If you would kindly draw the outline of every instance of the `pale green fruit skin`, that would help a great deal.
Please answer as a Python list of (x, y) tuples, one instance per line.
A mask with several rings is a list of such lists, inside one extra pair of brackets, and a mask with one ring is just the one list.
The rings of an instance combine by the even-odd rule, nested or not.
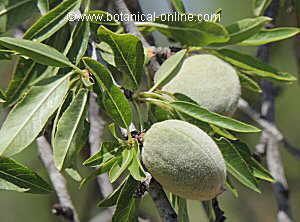
[(224, 191), (223, 187), (226, 177), (226, 168), (224, 159), (217, 145), (204, 131), (193, 125), (184, 121), (178, 120), (167, 120), (162, 122), (156, 123), (147, 131), (144, 137), (144, 144), (142, 152), (142, 160), (147, 169), (156, 180), (167, 190), (183, 198), (195, 200), (208, 200), (212, 199)]
[[(173, 93), (179, 93), (184, 94), (192, 99), (202, 106), (213, 112), (214, 112), (226, 115), (231, 115), (236, 111), (238, 100), (241, 94), (241, 88), (239, 78), (235, 70), (232, 66), (215, 56), (206, 54), (202, 54), (200, 55), (194, 55), (187, 58), (184, 62), (182, 67), (179, 72), (168, 84), (163, 87), (163, 90)], [(156, 82), (159, 76), (156, 76), (155, 78)]]

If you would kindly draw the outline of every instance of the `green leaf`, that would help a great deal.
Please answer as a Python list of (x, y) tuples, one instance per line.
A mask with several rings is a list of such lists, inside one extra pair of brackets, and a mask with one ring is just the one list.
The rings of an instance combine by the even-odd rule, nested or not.
[(235, 147), (228, 140), (224, 138), (220, 138), (222, 139), (217, 139), (216, 142), (224, 158), (226, 163), (227, 169), (233, 176), (243, 184), (249, 188), (259, 193), (260, 193), (260, 191), (257, 185), (257, 183), (251, 172), (251, 171), (246, 162)]
[(261, 131), (259, 129), (255, 127), (241, 122), (222, 115), (211, 112), (204, 108), (198, 105), (187, 102), (179, 101), (175, 101), (177, 102), (172, 102), (171, 101), (170, 106), (176, 110), (196, 119), (205, 122), (230, 130), (238, 132), (257, 132)]
[[(1, 156), (0, 159), (0, 179), (7, 181), (6, 187), (5, 184), (0, 182), (0, 189), (2, 184), (2, 186), (4, 186), (9, 189), (13, 189), (16, 191), (18, 191), (39, 194), (44, 194), (48, 193), (52, 191), (52, 189), (42, 178), (38, 176), (35, 172), (21, 164), (11, 159)], [(14, 188), (16, 185), (15, 189)]]
[(275, 181), (270, 173), (257, 161), (252, 157), (250, 150), (246, 144), (239, 141), (234, 141), (233, 144), (251, 169), (254, 176), (261, 179), (274, 183)]
[(115, 163), (116, 162), (121, 158), (120, 156), (116, 156), (99, 165), (99, 168), (93, 172), (87, 177), (82, 180), (80, 184), (80, 187), (84, 186), (88, 181), (97, 177), (97, 176), (107, 172), (112, 168)]
[(132, 121), (132, 110), (130, 105), (124, 94), (121, 89), (116, 86), (109, 70), (95, 60), (86, 57), (83, 60), (85, 64), (94, 76), (96, 80), (99, 85), (103, 90), (104, 95), (103, 100), (104, 106), (107, 112), (111, 117), (114, 121), (122, 127), (127, 129)]
[(231, 133), (226, 130), (222, 128), (217, 127), (211, 124), (212, 125), (210, 125), (214, 132), (228, 139), (233, 140), (237, 140), (237, 138), (231, 134)]
[(0, 131), (0, 155), (11, 156), (21, 151), (33, 142), (45, 125), (50, 117), (60, 105), (68, 89), (68, 79), (71, 73), (64, 76), (57, 76), (40, 82), (30, 90), (22, 100), (12, 109), (2, 127)]
[(136, 209), (136, 199), (133, 197), (134, 193), (138, 187), (139, 186), (139, 182), (135, 180), (134, 179), (134, 178), (130, 176), (122, 189), (119, 197), (117, 202), (117, 206), (114, 214), (112, 220), (112, 222), (125, 222), (134, 221), (135, 217), (136, 217), (135, 213)]
[(243, 72), (247, 74), (254, 74), (261, 77), (284, 81), (295, 81), (296, 79), (294, 76), (288, 73), (284, 72), (280, 72), (274, 68), (258, 59), (254, 57), (235, 51), (227, 49), (223, 49), (212, 52), (212, 53), (235, 66), (244, 70)]
[(155, 82), (154, 86), (149, 90), (152, 91), (153, 91), (158, 88), (161, 88), (174, 78), (178, 73), (181, 67), (182, 67), (183, 61), (186, 55), (187, 50), (181, 50), (174, 55), (169, 58), (162, 64), (158, 70), (155, 75)]
[(37, 0), (37, 5), (42, 15), (45, 15), (49, 10), (49, 1), (47, 0)]
[(48, 12), (43, 16), (38, 19), (25, 33), (23, 37), (25, 39), (34, 39), (37, 41), (41, 42), (53, 35), (56, 32), (65, 25), (68, 21), (68, 13), (75, 10), (79, 8), (80, 4), (80, 0), (66, 0)]
[(277, 28), (269, 29), (262, 30), (249, 38), (239, 43), (240, 45), (247, 46), (258, 46), (286, 39), (294, 36), (300, 33), (300, 29), (299, 28), (289, 27), (281, 27)]
[(255, 16), (259, 16), (263, 14), (264, 14), (264, 12), (270, 4), (273, 1), (271, 0), (253, 0), (253, 11)]
[(263, 17), (249, 18), (248, 18), (241, 20), (226, 27), (230, 37), (229, 41), (224, 44), (235, 44), (247, 39), (257, 33), (261, 29), (268, 23), (272, 20), (271, 18), (261, 16)]
[(260, 88), (259, 84), (249, 77), (248, 76), (241, 73), (238, 73), (241, 85), (246, 88), (252, 91), (260, 93), (262, 92), (261, 87)]
[(87, 18), (89, 18), (89, 22), (97, 24), (104, 25), (119, 26), (120, 24), (120, 22), (114, 19), (113, 15), (105, 11), (97, 10), (90, 10), (86, 15)]
[(190, 220), (188, 215), (187, 200), (183, 198), (179, 197), (177, 197), (178, 213), (178, 221), (181, 222), (189, 222)]
[(1, 0), (0, 3), (0, 33), (2, 33), (16, 27), (30, 18), (35, 16), (38, 12), (38, 8), (36, 6), (36, 1), (32, 0)]
[(157, 30), (169, 38), (181, 43), (182, 45), (191, 46), (206, 46), (210, 44), (227, 42), (229, 39), (228, 33), (224, 27), (218, 23), (202, 21), (198, 21), (198, 15), (187, 14), (188, 18), (191, 16), (191, 19), (187, 19), (187, 21), (180, 19), (172, 18), (173, 14), (166, 14), (160, 16), (155, 19), (155, 23), (150, 22), (137, 24), (140, 26), (150, 27), (154, 30)]
[(19, 192), (25, 192), (29, 190), (29, 189), (22, 188), (16, 185), (5, 180), (0, 178), (0, 190), (14, 191)]
[(27, 40), (13, 38), (7, 37), (0, 37), (0, 45), (15, 51), (21, 54), (29, 57), (36, 61), (37, 62), (46, 65), (58, 67), (66, 67), (68, 66), (73, 67), (72, 63), (62, 54), (55, 49), (44, 44)]
[(104, 208), (111, 207), (115, 205), (116, 205), (118, 199), (122, 190), (122, 189), (127, 181), (129, 177), (128, 175), (122, 182), (108, 197), (103, 200), (102, 200), (98, 203), (97, 204), (98, 207)]
[(183, 0), (170, 0), (172, 4), (172, 5), (176, 10), (178, 12), (183, 14), (187, 12), (186, 11)]
[(111, 183), (114, 183), (124, 172), (129, 166), (132, 161), (133, 157), (133, 153), (131, 149), (124, 149), (121, 154), (121, 158), (117, 161), (116, 161), (112, 167), (109, 172), (109, 178)]
[(72, 32), (71, 38), (68, 43), (70, 46), (69, 53), (68, 51), (67, 56), (71, 62), (77, 65), (79, 64), (80, 60), (84, 55), (87, 49), (88, 45), (89, 38), (90, 34), (90, 23), (87, 21), (82, 21), (77, 23), (76, 28), (74, 31), (74, 35)]
[(82, 178), (80, 174), (76, 169), (72, 168), (66, 168), (65, 171), (72, 179), (78, 182), (81, 182), (82, 180)]
[(70, 163), (73, 159), (75, 155), (79, 152), (82, 147), (82, 132), (84, 132), (84, 121), (87, 104), (88, 95), (88, 91), (85, 89), (81, 89), (76, 96), (70, 105), (63, 114), (58, 122), (53, 144), (53, 150), (54, 162), (57, 168), (60, 170), (70, 166)]
[(101, 146), (100, 151), (96, 153), (92, 156), (86, 160), (84, 161), (83, 165), (87, 166), (94, 167), (98, 166), (113, 158), (120, 152), (120, 148), (121, 148), (120, 144), (115, 142), (107, 141), (108, 142), (103, 142)]
[(135, 180), (140, 181), (144, 181), (146, 178), (146, 174), (140, 161), (140, 150), (139, 145), (137, 141), (135, 141), (135, 142), (132, 148), (131, 147), (133, 154), (133, 159), (131, 163), (128, 168), (130, 173)]
[(110, 45), (114, 53), (114, 60), (117, 68), (125, 74), (128, 79), (129, 83), (126, 83), (125, 87), (129, 89), (136, 89), (140, 86), (141, 78), (143, 72), (144, 58), (144, 50), (141, 42), (138, 37), (130, 34), (116, 34), (112, 32), (103, 26), (100, 26), (97, 33), (100, 40), (105, 42)]

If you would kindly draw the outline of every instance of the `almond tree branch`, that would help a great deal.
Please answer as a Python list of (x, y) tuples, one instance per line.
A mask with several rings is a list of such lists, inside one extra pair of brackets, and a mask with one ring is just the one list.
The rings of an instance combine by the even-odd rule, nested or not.
[(38, 149), (40, 157), (47, 171), (56, 193), (59, 200), (59, 204), (54, 204), (53, 209), (54, 214), (64, 217), (66, 219), (71, 222), (79, 222), (79, 220), (78, 215), (74, 206), (67, 188), (66, 181), (64, 177), (58, 170), (54, 164), (53, 158), (52, 149), (50, 145), (44, 136), (40, 136), (42, 137), (37, 138)]
[[(153, 179), (152, 177), (149, 187), (148, 191), (150, 195), (155, 203), (163, 222), (176, 222), (178, 221), (176, 213), (172, 207), (169, 201), (160, 184)], [(150, 47), (149, 43), (146, 40), (139, 31), (134, 23), (135, 22), (130, 20), (128, 21), (123, 21), (123, 24), (125, 28), (126, 32), (133, 34), (139, 37), (141, 40), (144, 47)], [(124, 14), (130, 15), (130, 12), (124, 1), (125, 0), (115, 0), (113, 1), (118, 12)], [(153, 59), (150, 64), (150, 66), (153, 72), (157, 70), (159, 66), (156, 60)]]
[[(293, 222), (289, 200), (289, 192), (282, 161), (281, 156), (279, 150), (279, 142), (276, 137), (269, 133), (265, 131), (263, 133), (263, 140), (265, 143), (267, 158), (266, 158), (268, 167), (272, 175), (276, 181), (273, 185), (274, 192), (277, 202), (278, 209), (277, 218), (278, 222)], [(267, 80), (263, 80), (261, 84), (263, 91), (263, 99), (261, 109), (261, 113), (264, 118), (271, 123), (275, 124), (275, 92), (273, 84)], [(273, 24), (275, 24), (275, 20), (278, 14), (280, 4), (279, 0), (273, 0), (268, 8), (265, 13), (265, 16), (271, 17), (273, 20)], [(258, 47), (257, 57), (266, 63), (270, 62), (269, 61), (270, 55), (270, 44), (269, 44)]]

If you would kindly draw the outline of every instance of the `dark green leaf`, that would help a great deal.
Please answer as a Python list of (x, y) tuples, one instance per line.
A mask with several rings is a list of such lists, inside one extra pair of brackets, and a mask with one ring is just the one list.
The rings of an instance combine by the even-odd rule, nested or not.
[(23, 37), (25, 39), (34, 39), (39, 42), (43, 41), (48, 38), (65, 25), (68, 21), (68, 13), (79, 8), (80, 4), (80, 0), (66, 0), (59, 4), (59, 5), (48, 12), (32, 25), (25, 33)]
[(122, 190), (122, 189), (127, 181), (129, 177), (128, 175), (127, 178), (123, 180), (121, 184), (106, 198), (105, 199), (100, 201), (97, 205), (99, 207), (104, 208), (111, 207), (115, 205), (116, 205), (118, 199)]
[(89, 18), (89, 21), (92, 23), (98, 24), (105, 25), (119, 26), (120, 24), (121, 23), (116, 20), (114, 20), (114, 16), (109, 13), (105, 11), (95, 10), (91, 10), (93, 11), (89, 11), (86, 15), (87, 18)]
[(270, 173), (258, 162), (252, 157), (250, 150), (246, 144), (239, 141), (234, 141), (233, 144), (251, 169), (254, 176), (261, 179), (271, 182), (275, 182), (275, 181)]
[(140, 150), (139, 145), (137, 141), (135, 141), (134, 146), (131, 148), (133, 153), (133, 159), (131, 163), (128, 168), (130, 172), (130, 173), (135, 180), (140, 181), (144, 181), (146, 178), (146, 174), (140, 161)]
[(68, 44), (69, 45), (71, 46), (67, 55), (70, 61), (76, 65), (78, 64), (80, 60), (84, 55), (87, 49), (88, 45), (89, 38), (90, 34), (90, 25), (88, 21), (82, 21), (78, 23), (77, 22), (76, 28), (72, 34)]
[(261, 131), (259, 129), (255, 127), (241, 122), (225, 116), (211, 112), (204, 108), (198, 105), (187, 102), (179, 101), (175, 102), (170, 102), (170, 106), (176, 110), (192, 117), (201, 121), (209, 123), (229, 130), (240, 132), (257, 132)]
[(103, 26), (101, 26), (98, 31), (98, 36), (100, 40), (105, 42), (110, 45), (114, 53), (114, 60), (117, 68), (127, 75), (129, 82), (128, 84), (126, 83), (125, 87), (131, 89), (137, 89), (140, 85), (141, 77), (143, 72), (144, 58), (144, 50), (141, 42), (138, 37), (130, 34), (116, 34), (112, 32)]
[(248, 18), (241, 20), (226, 27), (226, 28), (229, 33), (230, 39), (226, 44), (235, 44), (247, 39), (255, 34), (268, 23), (273, 19), (266, 17), (257, 17), (255, 18)]
[(186, 10), (184, 5), (183, 0), (170, 0), (172, 4), (172, 5), (176, 10), (177, 12), (182, 13), (186, 13)]
[(266, 44), (286, 39), (294, 36), (300, 33), (300, 29), (299, 28), (289, 27), (281, 27), (279, 28), (278, 28), (262, 30), (256, 34), (240, 43), (238, 44), (245, 46), (257, 46)]
[(253, 11), (255, 16), (259, 16), (263, 14), (264, 14), (264, 12), (270, 4), (273, 1), (271, 0), (253, 0)]
[(103, 102), (107, 112), (111, 117), (114, 120), (122, 127), (127, 129), (132, 121), (132, 110), (130, 105), (124, 94), (121, 89), (116, 86), (109, 70), (95, 60), (88, 58), (84, 58), (83, 60), (88, 69), (91, 71), (100, 87), (102, 88), (104, 93)]
[(246, 73), (250, 74), (254, 74), (261, 77), (269, 78), (277, 80), (288, 81), (295, 81), (296, 79), (294, 76), (288, 73), (284, 72), (280, 72), (276, 70), (276, 69), (256, 58), (239, 52), (227, 49), (222, 49), (217, 51), (213, 52), (215, 55), (239, 68), (244, 69)]
[(259, 85), (259, 84), (249, 77), (241, 73), (238, 73), (241, 85), (246, 88), (252, 91), (261, 93), (262, 91)]
[(69, 66), (73, 67), (72, 63), (67, 59), (67, 57), (62, 54), (55, 49), (44, 44), (27, 40), (13, 38), (7, 37), (0, 37), (0, 45), (13, 50), (23, 55), (27, 56), (31, 58), (37, 62), (46, 65), (60, 67), (65, 67)]
[(156, 73), (155, 76), (155, 83), (153, 87), (152, 87), (150, 91), (153, 91), (158, 88), (161, 88), (174, 78), (178, 73), (181, 67), (182, 67), (183, 61), (185, 57), (187, 50), (181, 50), (174, 55), (167, 59), (162, 65)]
[(84, 121), (88, 97), (88, 93), (86, 89), (81, 89), (76, 96), (70, 105), (63, 114), (58, 122), (53, 144), (53, 152), (54, 160), (56, 167), (60, 170), (70, 166), (70, 163), (73, 159), (75, 155), (79, 152), (82, 147), (82, 132), (84, 132)]
[(233, 176), (243, 184), (249, 188), (250, 188), (255, 191), (260, 193), (260, 191), (257, 185), (257, 183), (251, 172), (251, 171), (246, 162), (235, 147), (228, 140), (224, 138), (223, 138), (216, 140), (216, 141), (220, 150), (221, 151), (226, 163), (227, 169)]
[(191, 46), (204, 46), (215, 43), (221, 43), (226, 42), (230, 39), (228, 33), (224, 27), (218, 23), (202, 21), (198, 21), (198, 15), (187, 14), (186, 16), (191, 17), (191, 19), (184, 20), (180, 19), (172, 18), (172, 16), (174, 17), (174, 14), (166, 14), (160, 16), (155, 19), (155, 23), (150, 23), (150, 22), (139, 24), (142, 26), (151, 27), (155, 30), (158, 30), (169, 38), (181, 43), (182, 45)]
[(6, 102), (6, 96), (2, 91), (0, 88), (0, 103), (2, 103)]
[(33, 87), (26, 95), (12, 110), (9, 114), (0, 131), (0, 154), (6, 156), (11, 156), (21, 151), (33, 142), (45, 125), (50, 117), (60, 105), (68, 89), (68, 79), (71, 73), (64, 76), (58, 76), (43, 81)]
[(112, 221), (113, 222), (125, 222), (134, 221), (134, 220), (136, 216), (136, 198), (132, 197), (137, 188), (139, 184), (139, 182), (135, 180), (134, 179), (133, 177), (129, 176), (129, 177), (121, 191), (119, 198), (118, 198), (116, 210), (113, 216)]
[(116, 161), (112, 167), (109, 172), (109, 178), (112, 184), (113, 183), (124, 173), (124, 172), (128, 167), (132, 161), (133, 157), (133, 151), (130, 149), (124, 149), (121, 154), (121, 158), (117, 161)]
[[(21, 164), (11, 159), (4, 157), (0, 157), (0, 179), (4, 180), (8, 182), (6, 188), (13, 189), (12, 183), (15, 187), (16, 185), (15, 191), (20, 191), (20, 189), (26, 189), (22, 191), (24, 192), (42, 194), (48, 193), (52, 191), (52, 189), (42, 178), (38, 176), (35, 172)], [(0, 182), (0, 189), (4, 184)]]

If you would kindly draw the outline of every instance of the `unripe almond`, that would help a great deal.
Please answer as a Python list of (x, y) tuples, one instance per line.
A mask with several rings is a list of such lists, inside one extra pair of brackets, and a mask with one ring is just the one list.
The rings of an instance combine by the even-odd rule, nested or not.
[[(240, 81), (235, 69), (232, 66), (215, 56), (207, 54), (203, 54), (199, 55), (195, 55), (191, 56), (185, 60), (181, 69), (177, 75), (166, 85), (162, 89), (172, 93), (179, 93), (184, 94), (192, 99), (202, 106), (211, 111), (226, 115), (232, 115), (236, 109), (238, 100), (241, 93)], [(155, 76), (155, 82), (161, 77), (159, 76)]]
[(147, 131), (144, 137), (144, 146), (142, 152), (142, 159), (147, 169), (156, 180), (167, 190), (177, 195), (187, 199), (198, 200), (209, 200), (215, 197), (219, 194), (223, 192), (226, 175), (226, 168), (224, 159), (216, 143), (203, 131), (199, 128), (187, 122), (179, 120), (167, 120), (162, 122), (156, 123)]

